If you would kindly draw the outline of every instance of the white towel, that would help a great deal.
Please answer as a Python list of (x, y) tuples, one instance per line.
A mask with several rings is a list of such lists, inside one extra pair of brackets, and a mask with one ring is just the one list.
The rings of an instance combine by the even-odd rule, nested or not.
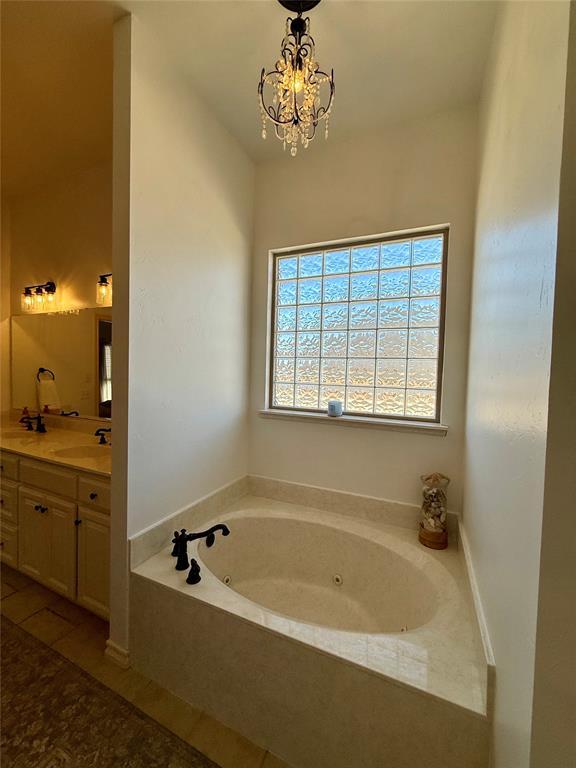
[(42, 412), (47, 405), (50, 410), (61, 411), (61, 404), (55, 381), (50, 378), (43, 378), (41, 373), (41, 378), (37, 383), (38, 405), (39, 412)]

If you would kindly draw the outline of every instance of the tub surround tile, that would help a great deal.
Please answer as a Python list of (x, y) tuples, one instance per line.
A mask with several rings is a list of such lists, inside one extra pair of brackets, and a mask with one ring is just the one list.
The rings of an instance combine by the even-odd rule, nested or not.
[(201, 499), (169, 516), (153, 527), (137, 535), (130, 539), (130, 562), (133, 569), (168, 545), (173, 537), (173, 532), (182, 528), (190, 529), (197, 528), (221, 514), (239, 499), (245, 496), (248, 491), (248, 477), (243, 477), (219, 489), (213, 493)]
[[(486, 768), (488, 747), (488, 718), (358, 667), (277, 633), (269, 633), (235, 615), (133, 574), (131, 578), (131, 612), (132, 660), (137, 667), (197, 707), (215, 713), (218, 718), (270, 752), (281, 755), (288, 764), (304, 768), (375, 768), (386, 756), (386, 764), (398, 768)], [(208, 741), (192, 743), (202, 751), (209, 750)], [(194, 636), (193, 649), (188, 640)], [(208, 751), (218, 763), (220, 758)], [(162, 630), (170, 625), (169, 634)], [(182, 675), (183, 666), (189, 674)]]
[[(294, 504), (391, 525), (417, 530), (421, 517), (420, 505), (416, 505), (357, 494), (259, 476), (250, 475), (248, 489), (250, 495), (272, 499)], [(458, 517), (455, 513), (448, 511), (448, 528), (450, 537), (456, 542), (458, 529), (457, 524)]]
[[(267, 516), (287, 517), (337, 527), (341, 530), (383, 545), (419, 568), (442, 597), (439, 608), (433, 619), (422, 626), (405, 633), (380, 634), (343, 631), (300, 621), (264, 608), (228, 588), (204, 565), (202, 582), (191, 589), (182, 574), (174, 570), (169, 545), (164, 550), (136, 568), (135, 573), (174, 589), (188, 598), (208, 603), (276, 633), (283, 634), (300, 643), (309, 645), (403, 685), (412, 686), (430, 695), (480, 714), (486, 713), (486, 664), (481, 652), (460, 554), (453, 546), (440, 552), (420, 547), (415, 531), (342, 515), (337, 515), (306, 507), (262, 498), (244, 497), (231, 506), (226, 518), (232, 524), (234, 517), (252, 516), (265, 511)], [(189, 546), (189, 555), (203, 560), (196, 542)]]

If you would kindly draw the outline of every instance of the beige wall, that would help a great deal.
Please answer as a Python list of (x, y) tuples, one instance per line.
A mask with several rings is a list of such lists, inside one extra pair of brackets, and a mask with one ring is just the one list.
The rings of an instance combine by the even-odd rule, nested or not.
[[(450, 507), (459, 510), (462, 484), (461, 463), (463, 441), (469, 292), (472, 250), (476, 157), (476, 111), (471, 108), (445, 113), (392, 128), (377, 135), (339, 143), (335, 130), (326, 146), (322, 135), (313, 147), (292, 159), (278, 146), (279, 160), (258, 167), (253, 278), (252, 375), (250, 471), (255, 474), (406, 502), (421, 503), (420, 474), (438, 470), (451, 477)], [(447, 291), (446, 348), (442, 421), (450, 427), (446, 437), (372, 429), (263, 419), (256, 414), (264, 406), (266, 349), (268, 250), (432, 225), (451, 224)]]
[(494, 723), (494, 768), (527, 768), (529, 760), (535, 639), (550, 374), (550, 364), (567, 37), (568, 3), (513, 2), (503, 6), (492, 53), (482, 103), (482, 147), (478, 196), (467, 403), (466, 476), (464, 522), (496, 662), (496, 693)]
[(96, 306), (96, 282), (100, 273), (112, 272), (112, 167), (108, 164), (93, 168), (9, 199), (11, 219), (11, 293), (13, 314), (20, 314), (20, 296), (24, 286), (52, 280), (56, 282), (59, 309), (72, 309)]
[(130, 283), (128, 433), (128, 532), (131, 536), (222, 486), (246, 474), (250, 269), (253, 201), (253, 166), (234, 139), (223, 129), (152, 37), (150, 30), (133, 17), (131, 51)]
[(10, 410), (11, 404), (10, 359), (10, 316), (11, 312), (10, 289), (10, 219), (8, 206), (2, 201), (1, 209), (0, 234), (0, 412), (4, 413)]
[(576, 358), (574, 340), (576, 324), (576, 305), (574, 301), (574, 287), (576, 283), (576, 121), (576, 5), (572, 4), (562, 161), (554, 313), (543, 524), (540, 557), (540, 574), (533, 710), (531, 768), (565, 768), (576, 764), (576, 535), (575, 531), (576, 467)]

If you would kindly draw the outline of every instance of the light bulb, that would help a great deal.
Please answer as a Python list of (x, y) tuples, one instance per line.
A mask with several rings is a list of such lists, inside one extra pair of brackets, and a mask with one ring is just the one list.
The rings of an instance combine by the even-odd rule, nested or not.
[(96, 302), (100, 305), (106, 305), (111, 303), (112, 291), (112, 287), (106, 276), (101, 276), (97, 284)]
[(42, 310), (44, 307), (44, 303), (45, 299), (43, 289), (39, 287), (35, 289), (34, 298), (34, 306), (36, 310)]
[(297, 69), (294, 71), (293, 84), (293, 90), (295, 94), (301, 92), (304, 86), (304, 76), (302, 70)]
[(22, 299), (21, 303), (23, 311), (30, 311), (33, 307), (33, 296), (30, 288), (26, 288), (22, 295)]

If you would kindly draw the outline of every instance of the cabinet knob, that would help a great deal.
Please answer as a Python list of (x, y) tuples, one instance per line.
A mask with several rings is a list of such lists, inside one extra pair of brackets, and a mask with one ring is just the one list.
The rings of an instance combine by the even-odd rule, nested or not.
[(4, 504), (4, 499), (2, 498), (0, 498), (0, 506), (3, 506)]
[(82, 520), (80, 519), (76, 519), (74, 522), (75, 526), (79, 526), (82, 522)]
[(42, 513), (46, 513), (48, 511), (48, 507), (42, 506), (40, 508), (40, 512)]
[(0, 541), (0, 548), (3, 548), (4, 546), (4, 542), (2, 541)]
[(34, 506), (34, 510), (40, 512), (42, 511), (42, 506), (39, 504), (38, 504)]
[(92, 500), (96, 499), (98, 495), (97, 492), (92, 492), (89, 494), (89, 498)]

